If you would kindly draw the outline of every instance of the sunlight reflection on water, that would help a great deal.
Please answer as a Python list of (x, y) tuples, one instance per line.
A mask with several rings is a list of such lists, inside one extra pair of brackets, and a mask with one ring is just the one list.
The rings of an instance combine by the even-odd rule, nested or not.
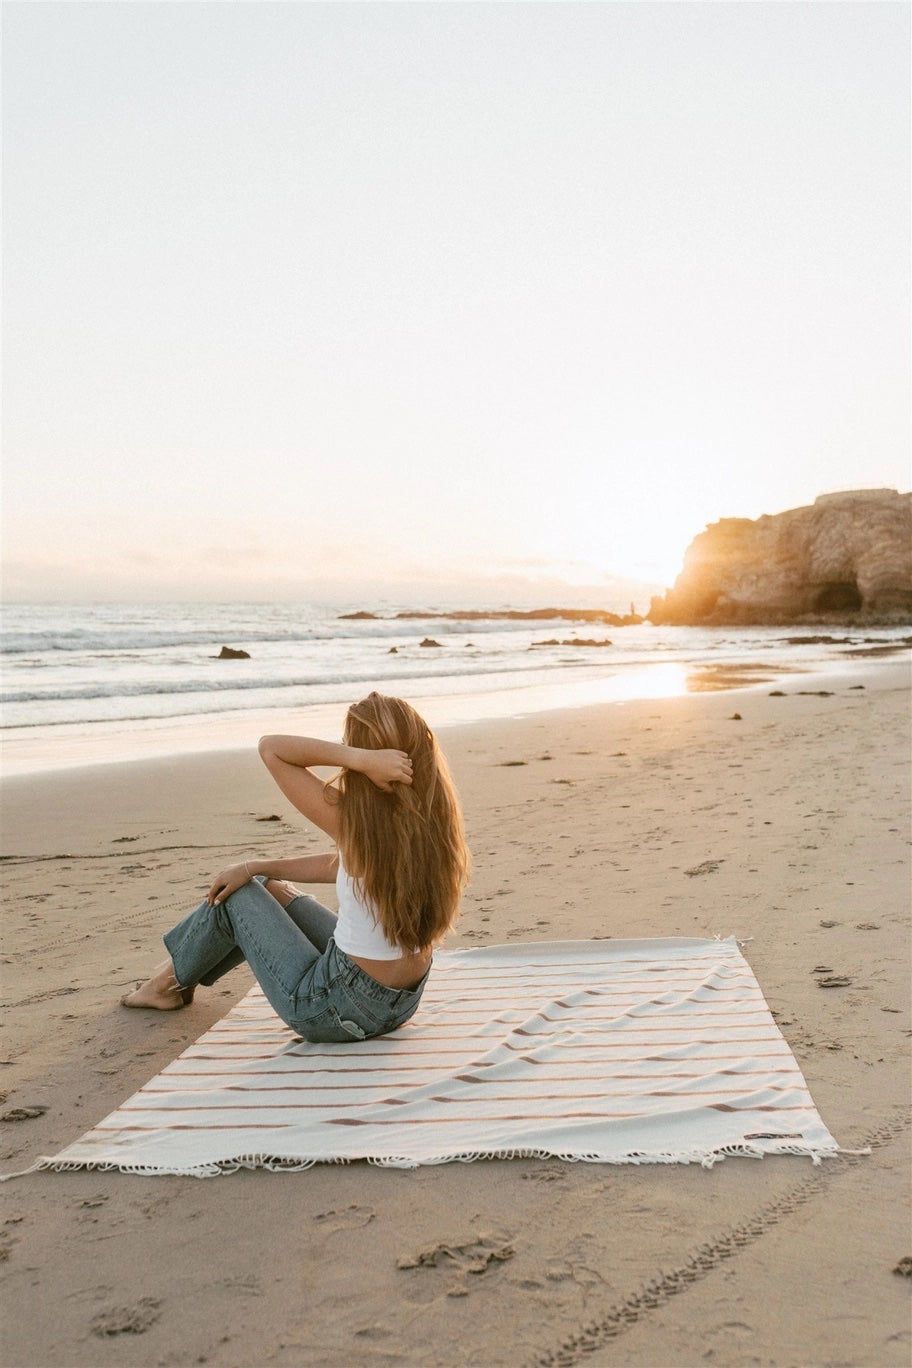
[(789, 667), (780, 665), (698, 665), (682, 662), (666, 662), (638, 667), (630, 667), (596, 681), (582, 682), (573, 681), (564, 686), (567, 706), (577, 706), (586, 702), (628, 701), (680, 697), (690, 693), (723, 691), (761, 686), (790, 671)]

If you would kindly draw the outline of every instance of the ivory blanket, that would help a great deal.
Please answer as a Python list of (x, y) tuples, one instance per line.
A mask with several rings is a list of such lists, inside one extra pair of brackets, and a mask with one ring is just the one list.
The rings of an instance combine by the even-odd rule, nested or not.
[(545, 1157), (605, 1163), (699, 1163), (708, 1166), (727, 1155), (797, 1154), (818, 1160), (839, 1150), (815, 1109), (803, 1076), (736, 941), (673, 938), (529, 943), (438, 953), (420, 1009), (412, 1021), (391, 1036), (348, 1044), (315, 1045), (302, 1042), (275, 1016), (258, 987), (149, 1083), (76, 1142), (39, 1165), (54, 1168), (116, 1168), (127, 1172), (211, 1176), (243, 1167), (290, 1168), (355, 1160), (400, 1167), (498, 1157)]

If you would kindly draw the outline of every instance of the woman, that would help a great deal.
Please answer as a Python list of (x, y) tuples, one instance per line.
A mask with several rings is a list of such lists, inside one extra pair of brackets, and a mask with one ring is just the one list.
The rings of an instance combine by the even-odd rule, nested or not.
[[(385, 1034), (402, 1025), (416, 1010), (429, 973), (433, 949), (453, 924), (470, 866), (459, 804), (445, 761), (428, 726), (407, 702), (374, 693), (348, 710), (342, 744), (301, 737), (267, 736), (260, 741), (259, 753), (284, 794), (295, 807), (335, 841), (337, 851), (298, 858), (246, 860), (218, 872), (204, 902), (163, 937), (170, 957), (150, 979), (122, 999), (124, 1006), (171, 1010), (189, 1004), (198, 982), (209, 986), (245, 959), (276, 1012), (300, 1037), (315, 1042), (349, 1041)], [(287, 881), (337, 884), (338, 917)], [(341, 766), (341, 775), (326, 784), (310, 772), (313, 766)]]

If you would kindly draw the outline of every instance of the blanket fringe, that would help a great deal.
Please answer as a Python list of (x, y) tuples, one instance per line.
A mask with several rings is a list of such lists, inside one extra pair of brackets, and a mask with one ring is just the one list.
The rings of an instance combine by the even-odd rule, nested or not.
[(0, 1183), (42, 1170), (61, 1173), (82, 1171), (113, 1172), (143, 1176), (169, 1176), (202, 1178), (215, 1177), (245, 1169), (251, 1170), (264, 1169), (271, 1171), (302, 1171), (324, 1163), (349, 1164), (348, 1158), (304, 1158), (298, 1159), (252, 1154), (191, 1166), (160, 1165), (122, 1162), (110, 1160), (83, 1160), (49, 1156), (39, 1157), (29, 1168), (0, 1176)]
[[(619, 1165), (670, 1164), (698, 1164), (707, 1169), (729, 1157), (760, 1159), (767, 1156), (790, 1155), (810, 1158), (814, 1165), (820, 1165), (824, 1159), (841, 1155), (858, 1156), (870, 1155), (871, 1149), (818, 1148), (786, 1142), (762, 1147), (748, 1142), (735, 1142), (710, 1151), (697, 1149), (685, 1151), (629, 1151), (624, 1153), (566, 1152), (537, 1148), (478, 1150), (448, 1153), (421, 1160), (406, 1156), (366, 1155), (362, 1159), (372, 1166), (403, 1169), (485, 1161), (519, 1159), (557, 1160), (563, 1162)], [(117, 1172), (140, 1176), (164, 1176), (210, 1178), (245, 1170), (262, 1169), (273, 1172), (296, 1172), (327, 1164), (348, 1164), (355, 1161), (345, 1157), (294, 1158), (252, 1153), (217, 1161), (185, 1166), (163, 1165), (42, 1156), (26, 1169), (0, 1176), (0, 1182), (42, 1171), (62, 1173), (80, 1171)]]
[(42, 1156), (25, 1169), (7, 1174), (0, 1175), (0, 1182), (5, 1182), (11, 1179), (28, 1175), (37, 1171), (50, 1167), (52, 1162)]

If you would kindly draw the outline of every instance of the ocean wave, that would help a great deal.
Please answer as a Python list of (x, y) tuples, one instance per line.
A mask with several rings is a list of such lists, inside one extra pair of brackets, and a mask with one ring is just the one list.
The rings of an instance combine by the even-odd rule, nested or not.
[[(377, 668), (376, 664), (366, 663), (360, 668), (342, 672), (267, 678), (261, 676), (204, 680), (177, 680), (165, 682), (97, 682), (84, 686), (60, 687), (45, 689), (2, 690), (0, 700), (4, 705), (197, 694), (201, 699), (211, 694), (258, 691), (271, 693), (282, 690), (363, 683), (368, 680), (381, 684), (387, 681), (405, 682), (426, 678), (430, 679), (476, 677), (503, 673), (508, 662), (487, 657), (481, 660), (476, 657), (456, 669), (454, 659), (441, 660), (436, 669), (432, 660), (417, 668), (414, 660), (401, 662), (399, 666)], [(509, 673), (542, 672), (543, 664), (538, 653), (530, 662), (509, 660)], [(586, 661), (562, 661), (561, 666), (571, 670), (576, 664), (585, 665)]]
[[(5, 709), (0, 735), (6, 740), (27, 731), (70, 725), (91, 728), (99, 724), (136, 724), (194, 717), (199, 718), (232, 712), (240, 715), (275, 710), (294, 711), (316, 705), (350, 703), (364, 687), (389, 685), (390, 679), (372, 675), (369, 679), (323, 678), (305, 690), (282, 684), (247, 690), (192, 694), (169, 691), (158, 694), (142, 694), (131, 697), (96, 697), (60, 703), (45, 700)], [(595, 672), (568, 665), (559, 670), (537, 668), (532, 664), (521, 670), (505, 669), (457, 675), (414, 671), (395, 677), (395, 692), (406, 697), (481, 692), (555, 682), (559, 678), (581, 680), (594, 677)]]
[(524, 620), (479, 620), (461, 619), (424, 621), (420, 619), (376, 619), (344, 622), (335, 619), (322, 624), (256, 627), (228, 622), (206, 627), (189, 627), (131, 628), (118, 623), (106, 628), (59, 628), (18, 630), (9, 626), (0, 637), (0, 656), (84, 653), (88, 655), (118, 657), (130, 652), (177, 650), (191, 648), (217, 648), (225, 644), (246, 649), (253, 645), (289, 646), (322, 642), (416, 641), (432, 631), (434, 636), (487, 635), (497, 633), (513, 636), (542, 630), (547, 624)]

